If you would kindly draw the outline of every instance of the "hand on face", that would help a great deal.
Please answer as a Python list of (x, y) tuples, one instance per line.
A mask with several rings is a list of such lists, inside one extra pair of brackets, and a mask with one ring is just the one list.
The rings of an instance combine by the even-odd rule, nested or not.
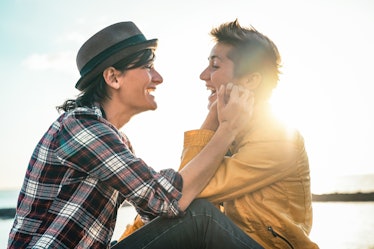
[(201, 127), (201, 129), (206, 129), (214, 131), (216, 131), (219, 125), (218, 117), (217, 112), (217, 100), (213, 101), (215, 102), (209, 102), (208, 108), (209, 110), (208, 114), (204, 121), (204, 122)]
[(222, 85), (221, 86), (218, 93), (217, 104), (217, 112), (218, 120), (220, 125), (224, 124), (229, 125), (230, 129), (234, 132), (238, 133), (247, 127), (253, 113), (254, 97), (253, 93), (241, 86), (235, 85), (232, 83), (228, 83), (226, 86)]

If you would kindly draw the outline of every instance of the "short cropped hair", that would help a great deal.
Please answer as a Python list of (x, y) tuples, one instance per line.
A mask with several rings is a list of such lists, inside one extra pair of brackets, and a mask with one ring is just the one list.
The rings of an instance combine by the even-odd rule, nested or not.
[(232, 50), (228, 53), (228, 58), (234, 62), (234, 73), (237, 78), (253, 72), (260, 72), (265, 76), (267, 87), (272, 89), (275, 88), (279, 79), (281, 58), (278, 50), (275, 44), (266, 36), (259, 32), (252, 26), (248, 28), (241, 27), (237, 19), (235, 21), (222, 24), (218, 27), (211, 30), (210, 34), (216, 43), (223, 43), (232, 46)]

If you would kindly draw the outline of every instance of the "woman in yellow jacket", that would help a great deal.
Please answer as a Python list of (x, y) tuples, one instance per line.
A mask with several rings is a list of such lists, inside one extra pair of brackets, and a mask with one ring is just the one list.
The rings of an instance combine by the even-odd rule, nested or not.
[[(229, 82), (243, 86), (253, 91), (255, 98), (255, 106), (252, 120), (248, 123), (248, 128), (233, 144), (222, 162), (215, 175), (198, 197), (208, 199), (213, 203), (219, 205), (228, 217), (247, 234), (265, 248), (290, 248), (299, 249), (318, 248), (317, 244), (311, 241), (308, 236), (312, 227), (312, 205), (310, 185), (310, 174), (307, 154), (305, 150), (303, 138), (297, 130), (289, 129), (273, 116), (268, 101), (279, 79), (280, 56), (276, 46), (270, 39), (253, 28), (242, 28), (236, 19), (234, 22), (226, 23), (212, 30), (211, 34), (216, 43), (210, 54), (208, 67), (201, 73), (200, 77), (212, 93), (209, 97), (209, 114), (200, 129), (186, 132), (182, 157), (181, 168), (198, 154), (210, 140), (218, 126), (216, 110), (216, 94), (220, 86)], [(123, 236), (127, 235), (142, 225), (139, 216), (133, 225), (128, 227)]]

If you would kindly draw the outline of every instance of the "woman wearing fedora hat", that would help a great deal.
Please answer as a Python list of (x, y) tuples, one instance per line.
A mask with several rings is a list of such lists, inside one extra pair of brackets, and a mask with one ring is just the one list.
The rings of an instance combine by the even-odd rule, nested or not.
[[(18, 200), (17, 211), (9, 237), (8, 248), (109, 248), (116, 220), (117, 210), (125, 200), (133, 204), (144, 219), (154, 219), (145, 226), (115, 246), (117, 248), (261, 248), (213, 206), (206, 201), (194, 200), (213, 175), (230, 145), (251, 117), (253, 98), (249, 92), (236, 86), (221, 87), (218, 93), (218, 107), (219, 127), (203, 150), (179, 172), (169, 169), (156, 172), (143, 161), (134, 155), (127, 137), (119, 131), (134, 115), (149, 110), (155, 110), (157, 105), (151, 93), (163, 82), (162, 76), (153, 67), (154, 51), (157, 46), (157, 39), (147, 40), (133, 22), (120, 22), (107, 27), (95, 34), (82, 45), (77, 56), (77, 65), (81, 76), (75, 86), (82, 92), (76, 99), (67, 101), (57, 108), (62, 114), (50, 127), (37, 145), (32, 155)], [(228, 101), (224, 95), (229, 95)]]

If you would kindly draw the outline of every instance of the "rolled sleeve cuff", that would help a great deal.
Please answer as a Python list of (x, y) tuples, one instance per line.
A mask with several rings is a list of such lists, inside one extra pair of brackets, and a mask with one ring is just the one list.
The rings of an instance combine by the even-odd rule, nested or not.
[(215, 132), (211, 130), (208, 130), (201, 129), (197, 130), (193, 130), (187, 131), (184, 133), (184, 147), (195, 146), (204, 146), (210, 141), (213, 136)]
[(183, 183), (183, 179), (181, 175), (177, 172), (171, 169), (161, 171), (164, 178), (166, 178), (168, 182), (172, 183), (172, 186), (166, 186), (168, 185), (167, 183), (164, 187), (168, 192), (168, 199), (171, 200), (169, 205), (168, 206), (167, 210), (166, 210), (161, 214), (162, 216), (171, 217), (181, 216), (185, 213), (180, 209), (178, 202), (182, 196)]

